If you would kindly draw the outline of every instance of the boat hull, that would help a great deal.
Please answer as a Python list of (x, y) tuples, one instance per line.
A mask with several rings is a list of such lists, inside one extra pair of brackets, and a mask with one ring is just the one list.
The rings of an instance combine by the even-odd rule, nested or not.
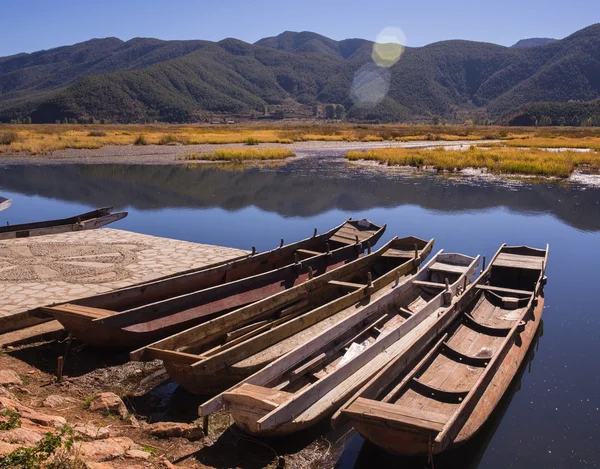
[[(537, 305), (533, 311), (533, 318), (527, 321), (525, 328), (520, 334), (505, 357), (498, 371), (479, 400), (476, 407), (467, 420), (456, 437), (443, 451), (456, 448), (468, 442), (481, 428), (499, 403), (518, 371), (535, 337), (540, 324), (544, 306), (544, 297), (540, 294)], [(437, 432), (427, 435), (421, 429), (413, 432), (405, 428), (394, 428), (392, 422), (382, 425), (357, 419), (352, 422), (353, 426), (358, 433), (373, 444), (393, 454), (409, 457), (427, 455), (431, 453), (431, 445), (436, 436)]]

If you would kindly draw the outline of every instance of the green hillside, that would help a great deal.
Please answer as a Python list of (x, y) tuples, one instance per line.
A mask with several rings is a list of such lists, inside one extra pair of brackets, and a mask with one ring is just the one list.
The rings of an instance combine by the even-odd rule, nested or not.
[(138, 38), (125, 42), (115, 38), (98, 39), (46, 51), (0, 58), (0, 122), (29, 117), (35, 122), (53, 122), (67, 118), (93, 118), (124, 122), (162, 121), (173, 122), (203, 121), (216, 113), (259, 117), (276, 115), (273, 110), (282, 110), (279, 116), (303, 108), (309, 116), (314, 105), (322, 108), (329, 103), (345, 105), (348, 119), (388, 121), (428, 120), (434, 117), (455, 123), (473, 115), (496, 121), (531, 103), (591, 101), (600, 97), (600, 24), (595, 24), (559, 41), (536, 43), (528, 47), (512, 47), (458, 40), (440, 42), (417, 48), (407, 48), (399, 61), (388, 70), (375, 66), (371, 58), (372, 42), (360, 39), (334, 40), (309, 32), (288, 32), (250, 44), (234, 39), (219, 41), (166, 41)]

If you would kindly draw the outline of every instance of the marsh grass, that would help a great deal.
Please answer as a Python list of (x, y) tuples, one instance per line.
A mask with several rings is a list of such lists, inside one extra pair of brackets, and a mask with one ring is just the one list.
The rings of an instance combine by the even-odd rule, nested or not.
[(345, 154), (350, 161), (364, 160), (375, 161), (388, 165), (407, 166), (422, 168), (432, 168), (444, 171), (459, 171), (469, 168), (484, 169), (492, 173), (526, 175), (565, 178), (571, 175), (577, 168), (595, 171), (600, 171), (600, 154), (596, 152), (577, 152), (569, 151), (559, 152), (535, 149), (523, 149), (503, 147), (483, 148), (472, 146), (467, 150), (423, 149), (389, 148), (365, 151), (352, 151)]
[(202, 144), (228, 144), (289, 143), (311, 141), (345, 141), (352, 142), (429, 140), (434, 141), (481, 140), (502, 140), (506, 143), (517, 146), (555, 146), (600, 148), (600, 128), (513, 128), (488, 126), (412, 125), (401, 124), (391, 125), (355, 125), (347, 123), (331, 124), (322, 123), (270, 124), (255, 123), (230, 125), (170, 125), (164, 124), (142, 125), (53, 125), (0, 125), (0, 152), (27, 152), (33, 154), (47, 153), (68, 148), (79, 149), (93, 149), (108, 145), (159, 144), (164, 145), (178, 143), (185, 145)]
[(184, 157), (185, 160), (223, 161), (254, 161), (277, 160), (294, 157), (295, 153), (286, 149), (274, 148), (248, 149), (240, 148), (232, 148), (228, 149), (222, 149), (198, 154), (194, 152), (187, 153)]

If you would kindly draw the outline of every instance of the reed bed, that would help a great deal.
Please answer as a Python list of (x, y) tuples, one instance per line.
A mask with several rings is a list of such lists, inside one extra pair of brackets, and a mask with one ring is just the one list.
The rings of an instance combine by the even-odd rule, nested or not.
[(346, 158), (351, 161), (363, 160), (374, 161), (388, 165), (407, 166), (421, 168), (431, 168), (444, 171), (458, 171), (470, 168), (487, 170), (492, 173), (501, 174), (524, 175), (567, 178), (577, 169), (582, 169), (598, 172), (600, 168), (600, 153), (596, 152), (553, 151), (534, 149), (522, 149), (505, 147), (497, 148), (483, 148), (472, 146), (467, 150), (423, 149), (389, 148), (364, 151), (353, 151), (345, 153)]
[(232, 161), (236, 162), (247, 161), (258, 161), (279, 160), (297, 156), (293, 152), (287, 149), (275, 148), (261, 148), (257, 149), (239, 148), (228, 148), (203, 153), (189, 152), (184, 156), (185, 160), (221, 161)]
[(284, 144), (309, 141), (355, 142), (435, 140), (441, 141), (474, 140), (501, 140), (508, 145), (534, 147), (600, 148), (600, 128), (511, 128), (496, 126), (411, 125), (403, 124), (370, 125), (343, 123), (253, 123), (228, 125), (157, 124), (145, 125), (125, 124), (98, 125), (94, 124), (66, 125), (47, 124), (11, 125), (0, 124), (0, 153), (27, 152), (33, 154), (42, 154), (69, 148), (78, 149), (95, 149), (107, 145), (131, 145), (136, 144), (165, 145), (222, 144), (273, 143)]
[(565, 148), (590, 149), (600, 151), (600, 137), (583, 137), (579, 138), (565, 137), (540, 137), (534, 136), (527, 138), (519, 138), (503, 142), (502, 145), (514, 147), (537, 148)]

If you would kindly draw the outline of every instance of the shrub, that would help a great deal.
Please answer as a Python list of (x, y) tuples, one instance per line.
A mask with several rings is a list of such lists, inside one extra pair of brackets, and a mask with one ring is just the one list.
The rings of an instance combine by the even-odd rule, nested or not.
[(147, 145), (148, 143), (146, 139), (143, 135), (141, 135), (137, 137), (134, 142), (134, 145)]
[(0, 417), (6, 417), (8, 421), (0, 422), (0, 430), (10, 430), (21, 426), (20, 414), (12, 409), (6, 409), (0, 413)]
[(7, 132), (9, 133), (0, 134), (0, 145), (9, 145), (14, 142), (18, 141), (18, 134), (14, 132)]
[(177, 137), (171, 134), (166, 134), (168, 135), (162, 135), (159, 140), (158, 143), (160, 145), (165, 145), (178, 142), (178, 141)]
[(246, 145), (258, 145), (260, 142), (256, 139), (252, 137), (250, 137), (245, 141)]
[(93, 137), (104, 137), (108, 134), (105, 133), (107, 132), (94, 130), (95, 131), (90, 131), (88, 134), (88, 136)]
[(10, 453), (0, 457), (0, 469), (41, 469), (42, 467), (50, 469), (54, 469), (70, 467), (83, 467), (82, 463), (77, 465), (76, 462), (69, 462), (66, 454), (59, 454), (58, 451), (62, 449), (67, 453), (71, 450), (73, 443), (72, 430), (69, 426), (65, 425), (56, 433), (47, 432), (42, 440), (32, 447), (20, 447)]

